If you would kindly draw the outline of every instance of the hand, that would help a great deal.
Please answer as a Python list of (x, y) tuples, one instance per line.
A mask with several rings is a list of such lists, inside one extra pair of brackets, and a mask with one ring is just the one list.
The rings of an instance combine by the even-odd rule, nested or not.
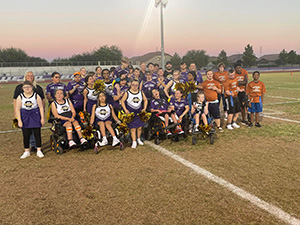
[(18, 120), (18, 125), (21, 129), (23, 126), (23, 124), (21, 120)]
[(216, 88), (218, 87), (214, 86), (213, 85), (212, 90), (216, 91), (218, 89)]
[(125, 114), (129, 114), (130, 113), (127, 109), (123, 111), (125, 111)]
[(146, 107), (145, 109), (144, 107), (142, 111), (146, 111)]
[(72, 117), (70, 118), (69, 119), (70, 122), (74, 122), (76, 120)]
[(116, 124), (120, 124), (121, 122), (119, 119), (116, 123)]
[(41, 119), (40, 123), (41, 121), (41, 126), (44, 126), (44, 119)]
[(193, 106), (196, 110), (197, 108), (197, 107), (194, 103)]
[(76, 89), (79, 87), (79, 84), (78, 84), (73, 88)]

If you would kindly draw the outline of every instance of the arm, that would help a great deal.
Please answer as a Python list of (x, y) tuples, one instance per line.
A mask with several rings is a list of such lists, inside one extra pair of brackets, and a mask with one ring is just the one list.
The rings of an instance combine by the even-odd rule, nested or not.
[(74, 107), (72, 103), (69, 99), (66, 99), (67, 102), (68, 100), (71, 109), (72, 115), (71, 121), (72, 120), (71, 122), (74, 122), (76, 114), (75, 108)]
[(37, 95), (37, 102), (39, 109), (41, 117), (41, 124), (43, 127), (44, 123), (44, 113), (45, 111), (44, 110), (43, 103), (39, 95)]
[(144, 106), (143, 111), (146, 111), (148, 102), (148, 100), (143, 92), (142, 93), (143, 100), (144, 102)]
[(242, 81), (238, 81), (238, 84), (241, 86), (246, 86), (248, 82), (248, 77), (246, 73), (244, 76), (244, 80)]
[(191, 111), (192, 115), (195, 111), (195, 106), (196, 108), (195, 104), (192, 104)]
[(120, 122), (120, 121), (116, 115), (114, 110), (112, 106), (110, 104), (111, 113), (113, 118), (117, 123)]
[(164, 88), (165, 96), (166, 94), (167, 98), (170, 98), (171, 97), (168, 92), (169, 88), (172, 86), (173, 82), (172, 80), (168, 82), (168, 83)]
[(126, 98), (127, 100), (128, 93), (126, 92), (123, 96), (121, 100), (121, 105), (124, 110), (124, 111), (127, 115), (129, 112), (126, 107), (125, 104)]
[(221, 87), (213, 86), (212, 89), (213, 90), (217, 92), (219, 94), (221, 94)]
[(50, 92), (46, 94), (46, 97), (49, 102), (51, 103), (55, 100), (51, 97), (51, 93)]
[(84, 102), (83, 107), (83, 111), (86, 111), (86, 107), (88, 99), (87, 96), (88, 91), (85, 89), (83, 91)]
[(95, 119), (95, 115), (96, 105), (93, 105), (92, 110), (91, 118), (90, 119), (90, 123), (91, 125), (94, 124)]
[(21, 107), (21, 97), (19, 96), (16, 100), (16, 106), (15, 111), (16, 117), (18, 121), (18, 125), (20, 128), (23, 127), (23, 124), (21, 120), (21, 111), (20, 113)]
[(183, 118), (188, 112), (190, 108), (187, 104), (185, 107), (185, 111), (182, 113), (183, 114), (179, 116), (178, 120), (181, 122)]
[(207, 115), (208, 113), (208, 104), (206, 104), (204, 110), (204, 114)]

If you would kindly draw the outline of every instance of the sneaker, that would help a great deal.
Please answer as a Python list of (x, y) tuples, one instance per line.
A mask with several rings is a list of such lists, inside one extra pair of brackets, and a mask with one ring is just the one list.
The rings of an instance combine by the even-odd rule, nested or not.
[(227, 129), (232, 130), (234, 129), (231, 124), (228, 124), (226, 127)]
[(43, 158), (44, 156), (44, 155), (40, 149), (39, 152), (38, 150), (36, 155), (40, 158)]
[(234, 122), (232, 125), (233, 128), (239, 128), (241, 127)]
[(218, 127), (218, 131), (220, 132), (224, 132), (223, 131), (222, 127)]
[(70, 148), (76, 146), (76, 143), (72, 140), (69, 141), (69, 146)]
[(143, 145), (145, 144), (141, 141), (142, 140), (138, 138), (137, 141), (137, 142), (139, 145)]
[(108, 144), (108, 142), (107, 138), (103, 138), (101, 143), (100, 141), (100, 146), (104, 146)]
[(120, 143), (119, 139), (115, 137), (113, 137), (112, 147), (113, 146), (115, 146)]
[(259, 128), (263, 127), (258, 123), (256, 123), (255, 126)]
[(137, 147), (137, 143), (138, 142), (134, 141), (133, 140), (131, 148), (135, 149)]
[(82, 145), (88, 141), (84, 138), (82, 138), (80, 139), (81, 145)]
[(20, 158), (23, 159), (24, 159), (30, 156), (30, 152), (29, 151), (25, 151)]
[(253, 127), (253, 123), (249, 123), (248, 126), (248, 128), (252, 128)]
[(197, 132), (199, 131), (198, 127), (200, 126), (196, 124), (194, 128), (194, 131)]
[(183, 134), (185, 132), (180, 128), (177, 129), (178, 133), (179, 134)]
[(243, 125), (247, 125), (248, 122), (246, 120), (242, 120), (244, 121), (241, 121), (242, 126)]
[(169, 136), (173, 134), (168, 130), (166, 132), (168, 137)]

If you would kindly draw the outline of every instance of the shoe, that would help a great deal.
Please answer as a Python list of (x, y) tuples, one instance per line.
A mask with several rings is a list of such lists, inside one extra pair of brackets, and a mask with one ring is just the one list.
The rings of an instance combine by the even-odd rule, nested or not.
[(134, 141), (133, 140), (131, 148), (135, 149), (137, 147), (137, 143), (138, 142)]
[(178, 133), (179, 134), (183, 134), (185, 132), (180, 128), (177, 129)]
[(82, 138), (80, 139), (81, 145), (82, 145), (88, 141), (84, 138)]
[(239, 128), (241, 127), (234, 122), (232, 125), (233, 128)]
[(198, 130), (199, 125), (196, 124), (194, 128), (194, 132), (199, 132), (199, 128)]
[(255, 126), (259, 128), (263, 127), (258, 123), (256, 123)]
[(231, 124), (228, 124), (226, 127), (227, 129), (232, 130), (234, 129)]
[(244, 120), (242, 121), (241, 122), (242, 125), (247, 125), (249, 123), (245, 120)]
[(253, 127), (253, 123), (249, 123), (248, 126), (248, 128), (252, 128)]
[(102, 142), (100, 142), (100, 146), (104, 146), (108, 144), (108, 141), (106, 137), (102, 139)]
[(138, 138), (137, 141), (137, 142), (139, 145), (143, 145), (145, 144), (141, 141), (142, 140)]
[(69, 146), (70, 148), (76, 146), (76, 144), (73, 140), (69, 140)]
[(24, 159), (30, 156), (30, 152), (29, 151), (25, 151), (20, 158), (23, 159)]
[(168, 137), (169, 136), (173, 134), (168, 130), (166, 132)]
[(222, 127), (218, 127), (218, 131), (220, 132), (224, 132), (223, 131)]
[(37, 148), (33, 146), (32, 146), (30, 150), (31, 152), (36, 153), (37, 152)]
[(38, 150), (36, 155), (40, 158), (43, 158), (44, 156), (44, 155), (40, 149), (39, 152)]
[(113, 137), (112, 147), (113, 146), (115, 146), (120, 143), (119, 139), (115, 137)]

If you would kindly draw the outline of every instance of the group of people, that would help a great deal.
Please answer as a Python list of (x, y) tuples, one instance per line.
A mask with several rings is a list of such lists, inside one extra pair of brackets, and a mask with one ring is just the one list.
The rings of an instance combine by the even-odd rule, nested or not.
[[(41, 150), (41, 134), (40, 129), (45, 121), (45, 100), (48, 100), (50, 116), (60, 119), (64, 127), (65, 125), (70, 148), (76, 145), (72, 136), (73, 128), (77, 131), (81, 145), (88, 141), (82, 137), (80, 126), (75, 116), (81, 111), (87, 111), (91, 116), (90, 124), (98, 125), (102, 136), (101, 146), (107, 145), (106, 129), (110, 132), (113, 138), (113, 146), (120, 143), (112, 127), (112, 120), (120, 122), (117, 116), (120, 111), (127, 114), (134, 112), (133, 120), (128, 124), (132, 141), (131, 148), (136, 148), (138, 144), (143, 145), (141, 138), (144, 123), (138, 115), (143, 111), (164, 114), (166, 126), (168, 125), (170, 117), (176, 123), (181, 123), (186, 116), (190, 114), (195, 122), (196, 132), (200, 123), (207, 125), (207, 117), (208, 113), (214, 120), (219, 132), (223, 132), (221, 125), (220, 101), (222, 101), (224, 116), (227, 121), (226, 128), (230, 130), (238, 128), (237, 119), (241, 111), (242, 124), (247, 124), (246, 117), (248, 109), (251, 114), (248, 126), (253, 127), (255, 113), (255, 126), (260, 128), (259, 119), (259, 114), (262, 110), (263, 96), (266, 91), (263, 82), (259, 81), (260, 73), (257, 71), (253, 72), (253, 81), (248, 83), (248, 73), (239, 62), (234, 65), (234, 69), (226, 71), (223, 62), (217, 65), (218, 71), (206, 70), (206, 81), (203, 81), (201, 73), (197, 71), (195, 63), (191, 63), (188, 68), (186, 63), (182, 62), (179, 70), (174, 70), (171, 62), (166, 62), (166, 71), (152, 63), (141, 63), (140, 68), (133, 68), (130, 64), (129, 59), (125, 57), (121, 59), (121, 65), (116, 68), (102, 69), (99, 65), (94, 71), (88, 72), (85, 67), (74, 73), (74, 79), (66, 85), (62, 83), (58, 71), (51, 74), (52, 82), (46, 86), (45, 96), (42, 88), (37, 84), (31, 71), (25, 73), (24, 83), (17, 86), (14, 95), (14, 103), (15, 115), (18, 120), (18, 126), (23, 130), (23, 139), (25, 151), (20, 158), (27, 158), (30, 154), (29, 144), (32, 150), (36, 148), (38, 157), (44, 156)], [(175, 87), (187, 82), (195, 87), (188, 96), (184, 96), (183, 90)], [(99, 93), (94, 87), (95, 81), (101, 79), (105, 85), (105, 90)], [(179, 124), (176, 128), (178, 133), (184, 133)], [(172, 133), (167, 129), (167, 136)]]

